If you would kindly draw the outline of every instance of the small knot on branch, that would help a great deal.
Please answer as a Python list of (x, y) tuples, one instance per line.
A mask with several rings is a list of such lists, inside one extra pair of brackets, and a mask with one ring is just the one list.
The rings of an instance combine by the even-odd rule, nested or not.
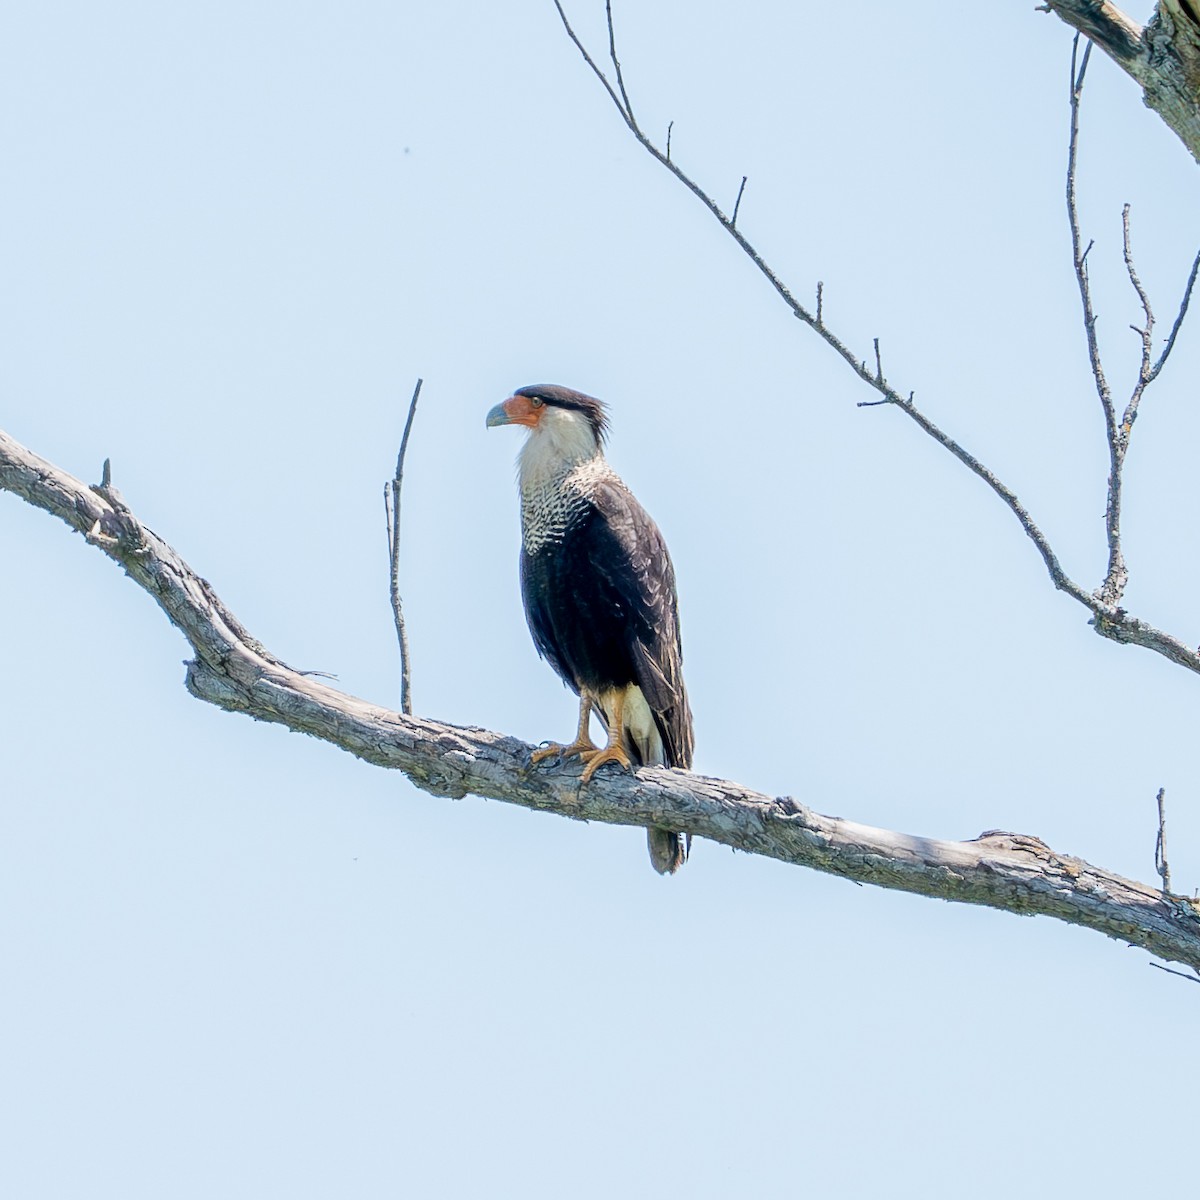
[(112, 484), (112, 477), (111, 460), (107, 458), (103, 461), (101, 482), (90, 486), (90, 490), (107, 501), (116, 513), (128, 515), (130, 511), (121, 494)]

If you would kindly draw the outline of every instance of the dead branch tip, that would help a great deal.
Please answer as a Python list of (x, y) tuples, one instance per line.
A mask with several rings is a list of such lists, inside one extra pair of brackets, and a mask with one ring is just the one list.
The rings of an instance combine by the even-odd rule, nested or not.
[(389, 573), (390, 597), (401, 660), (401, 710), (407, 715), (412, 715), (410, 650), (400, 591), (401, 498), (404, 468), (409, 441), (423, 380), (418, 377), (411, 399), (398, 453), (394, 478), (385, 487), (384, 493), (389, 549)]

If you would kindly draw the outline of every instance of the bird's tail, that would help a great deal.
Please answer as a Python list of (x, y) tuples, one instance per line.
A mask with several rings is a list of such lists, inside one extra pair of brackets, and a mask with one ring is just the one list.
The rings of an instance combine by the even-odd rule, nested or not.
[(657, 828), (651, 827), (646, 830), (649, 854), (652, 865), (658, 874), (672, 874), (686, 862), (690, 850), (691, 834), (670, 832)]
[[(626, 690), (637, 698), (633, 708), (641, 707), (645, 720), (639, 723), (638, 733), (628, 724), (629, 702), (627, 698), (622, 716), (621, 746), (635, 765), (668, 766), (668, 756), (661, 733), (646, 704), (643, 694), (638, 686), (632, 685)], [(654, 870), (661, 875), (673, 874), (687, 861), (691, 844), (691, 835), (669, 831), (655, 827), (647, 827), (647, 840), (650, 859)], [(607, 730), (611, 719), (602, 697), (598, 706), (598, 712)], [(689, 761), (670, 765), (690, 765), (690, 749)]]

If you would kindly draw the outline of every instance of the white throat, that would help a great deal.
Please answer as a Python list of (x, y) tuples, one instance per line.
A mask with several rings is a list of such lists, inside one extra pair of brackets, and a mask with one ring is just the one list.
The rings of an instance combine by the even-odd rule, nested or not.
[(524, 548), (531, 554), (547, 546), (561, 543), (572, 524), (586, 511), (593, 489), (599, 481), (616, 478), (606, 461), (588, 419), (576, 411), (547, 406), (535, 428), (531, 430), (518, 457), (518, 473)]
[(536, 427), (531, 430), (518, 456), (518, 478), (522, 495), (552, 483), (558, 483), (576, 466), (601, 454), (590, 422), (580, 412), (547, 405)]

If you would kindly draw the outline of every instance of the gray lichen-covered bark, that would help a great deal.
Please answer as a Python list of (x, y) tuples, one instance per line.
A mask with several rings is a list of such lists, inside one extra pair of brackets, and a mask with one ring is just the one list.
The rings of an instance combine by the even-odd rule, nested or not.
[(1200, 972), (1200, 910), (1195, 903), (1055, 852), (1035, 837), (992, 831), (965, 843), (919, 838), (819, 814), (789, 797), (773, 798), (728, 781), (664, 769), (599, 776), (581, 790), (578, 764), (552, 769), (530, 766), (530, 745), (484, 729), (458, 727), (387, 710), (346, 695), (288, 667), (249, 635), (212, 590), (164, 541), (140, 523), (108, 481), (89, 487), (0, 433), (0, 488), (60, 518), (115, 562), (154, 599), (189, 642), (195, 656), (187, 667), (186, 686), (199, 699), (325, 740), (366, 761), (401, 772), (426, 791), (457, 798), (469, 793), (581, 820), (676, 829), (744, 851), (835, 874), (854, 881), (1030, 915), (1040, 914), (1090, 928)]
[(1200, 5), (1193, 0), (1160, 0), (1150, 21), (1143, 27), (1107, 0), (1047, 0), (1044, 7), (1092, 40), (1142, 87), (1144, 101), (1179, 137), (1195, 159), (1200, 163)]

